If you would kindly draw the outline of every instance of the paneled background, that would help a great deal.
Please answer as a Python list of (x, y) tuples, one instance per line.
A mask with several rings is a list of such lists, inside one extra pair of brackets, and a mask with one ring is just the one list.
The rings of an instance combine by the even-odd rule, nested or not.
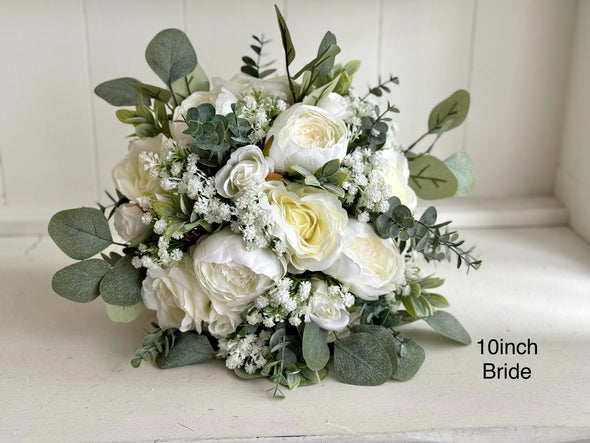
[(196, 48), (199, 61), (209, 76), (230, 77), (239, 70), (242, 55), (249, 53), (250, 35), (262, 33), (273, 40), (267, 51), (281, 69), (282, 51), (272, 3), (283, 9), (297, 52), (296, 67), (311, 59), (325, 30), (334, 32), (342, 49), (340, 61), (359, 59), (364, 63), (354, 82), (359, 92), (376, 83), (377, 74), (399, 76), (400, 82), (389, 99), (402, 110), (397, 119), (402, 143), (409, 144), (424, 131), (429, 111), (436, 103), (460, 87), (470, 90), (473, 100), (467, 123), (444, 136), (436, 151), (444, 157), (460, 149), (468, 152), (476, 164), (478, 184), (471, 201), (501, 200), (557, 194), (570, 208), (574, 226), (584, 233), (590, 217), (590, 182), (585, 173), (590, 165), (589, 145), (583, 137), (588, 121), (589, 96), (590, 0), (566, 0), (288, 0), (222, 0), (215, 2), (200, 0), (109, 0), (0, 1), (0, 100), (0, 232), (42, 231), (50, 214), (59, 209), (91, 204), (112, 189), (110, 170), (125, 153), (129, 129), (115, 118), (114, 108), (93, 95), (93, 88), (100, 82), (122, 76), (132, 76), (149, 83), (160, 84), (143, 59), (145, 46), (158, 31), (169, 26), (185, 30)]

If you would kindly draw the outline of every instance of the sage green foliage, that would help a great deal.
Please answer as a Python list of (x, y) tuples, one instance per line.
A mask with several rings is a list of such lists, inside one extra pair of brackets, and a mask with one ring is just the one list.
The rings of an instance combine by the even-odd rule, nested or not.
[(373, 386), (382, 384), (386, 381), (391, 378), (393, 370), (390, 357), (388, 353), (373, 334), (363, 332), (361, 333), (354, 333), (347, 337), (335, 341), (334, 346), (334, 368), (339, 379), (345, 383), (354, 385)]
[(199, 157), (199, 162), (207, 167), (216, 168), (223, 166), (229, 157), (231, 148), (235, 148), (249, 143), (248, 134), (252, 129), (251, 123), (244, 119), (237, 117), (241, 103), (232, 105), (234, 112), (224, 116), (217, 114), (215, 108), (210, 104), (206, 103), (194, 108), (189, 109), (185, 119), (188, 126), (187, 132), (195, 138), (196, 144), (193, 150)]
[(351, 87), (354, 74), (360, 69), (360, 61), (354, 60), (347, 63), (343, 66), (339, 63), (334, 65), (330, 72), (327, 74), (318, 78), (315, 83), (316, 88), (321, 89), (322, 87), (331, 83), (335, 80), (337, 80), (332, 91), (341, 95), (345, 95)]
[(156, 358), (156, 362), (162, 369), (166, 369), (183, 366), (204, 363), (214, 358), (215, 352), (209, 340), (206, 336), (193, 331), (179, 333), (176, 337), (174, 345), (170, 348), (168, 352), (160, 352)]
[(111, 208), (109, 213), (107, 219), (110, 220), (114, 214), (117, 208), (126, 203), (129, 203), (130, 200), (126, 197), (117, 189), (116, 191), (117, 198), (113, 197), (108, 191), (105, 191), (107, 197), (111, 200), (112, 204), (107, 206), (97, 203), (100, 211), (106, 216), (106, 212), (107, 208)]
[(406, 381), (414, 377), (422, 365), (425, 359), (425, 354), (423, 349), (414, 341), (406, 338), (398, 334), (395, 341), (398, 357), (398, 365), (396, 371), (392, 374), (392, 378), (399, 381)]
[(413, 317), (420, 318), (429, 317), (435, 313), (436, 308), (443, 308), (449, 306), (448, 302), (445, 297), (439, 294), (430, 292), (429, 289), (433, 289), (442, 286), (444, 280), (440, 278), (426, 277), (418, 280), (409, 282), (411, 290), (410, 294), (406, 296), (402, 295), (398, 296), (399, 299), (403, 304), (407, 312)]
[(376, 338), (387, 354), (390, 360), (392, 368), (392, 374), (396, 372), (397, 368), (397, 350), (394, 336), (391, 330), (383, 326), (364, 324), (353, 326), (353, 332), (358, 333), (367, 333), (372, 335)]
[(340, 168), (340, 162), (337, 158), (329, 161), (313, 173), (300, 165), (293, 165), (292, 170), (300, 176), (303, 177), (303, 184), (324, 189), (342, 198), (345, 194), (342, 188), (342, 184), (348, 176), (346, 172)]
[(361, 147), (375, 151), (383, 148), (387, 139), (387, 133), (389, 129), (388, 123), (392, 120), (388, 115), (390, 113), (399, 113), (399, 109), (394, 105), (388, 103), (386, 108), (382, 113), (379, 106), (375, 106), (374, 111), (377, 116), (376, 118), (365, 116), (361, 118), (360, 126), (348, 147), (348, 153), (353, 152), (356, 148)]
[(155, 362), (157, 357), (162, 354), (165, 358), (169, 352), (175, 345), (177, 336), (181, 333), (176, 329), (170, 329), (162, 330), (157, 324), (152, 322), (152, 326), (156, 329), (144, 337), (142, 346), (135, 351), (135, 357), (130, 362), (133, 367), (137, 368), (141, 365), (142, 361), (150, 361)]
[[(123, 77), (101, 83), (94, 89), (94, 93), (98, 96), (102, 98), (110, 104), (114, 106), (133, 106), (140, 102), (137, 88), (136, 87), (142, 84), (139, 80), (128, 77)], [(142, 103), (149, 105), (151, 101), (145, 96)]]
[(464, 196), (470, 194), (474, 189), (476, 180), (474, 164), (466, 152), (457, 152), (445, 160), (444, 163), (457, 179), (457, 190), (455, 194), (457, 196)]
[(241, 72), (242, 72), (256, 78), (264, 78), (276, 72), (276, 69), (266, 69), (274, 63), (273, 61), (263, 64), (261, 64), (261, 58), (263, 54), (263, 46), (271, 41), (266, 39), (265, 41), (263, 33), (260, 37), (253, 35), (252, 37), (255, 41), (255, 43), (249, 47), (256, 53), (256, 60), (248, 56), (241, 57), (244, 64), (241, 68)]
[(165, 29), (157, 34), (150, 42), (147, 47), (145, 53), (145, 57), (147, 62), (150, 67), (167, 86), (171, 86), (173, 82), (185, 76), (187, 76), (197, 67), (197, 57), (194, 49), (190, 41), (184, 33), (177, 29)]
[(99, 296), (99, 285), (101, 280), (110, 269), (109, 264), (102, 260), (98, 259), (88, 259), (68, 266), (60, 270), (53, 276), (52, 285), (54, 292), (72, 301), (85, 303), (93, 300)]
[(294, 59), (296, 54), (295, 49), (292, 42), (291, 36), (289, 31), (285, 20), (277, 6), (275, 4), (275, 10), (278, 22), (280, 32), (281, 36), (282, 45), (284, 50), (285, 58), (286, 71), (289, 85), (293, 100), (293, 102), (297, 102), (297, 97), (293, 80), (290, 74), (289, 68)]
[(391, 197), (389, 200), (389, 209), (375, 218), (374, 223), (375, 230), (378, 236), (385, 239), (390, 238), (397, 238), (403, 230), (411, 229), (414, 226), (415, 222), (411, 212), (409, 208), (401, 204), (399, 198), (395, 197)]
[(454, 196), (458, 189), (458, 183), (456, 177), (446, 165), (440, 160), (434, 156), (425, 154), (410, 159), (409, 164), (410, 173), (409, 184), (419, 197), (426, 200), (440, 199)]
[(127, 255), (116, 262), (114, 266), (109, 271), (100, 282), (100, 293), (105, 302), (109, 304), (121, 306), (132, 306), (142, 301), (141, 294), (142, 273), (132, 265), (131, 261), (133, 257), (132, 255)]
[(197, 65), (195, 69), (187, 76), (182, 77), (171, 84), (170, 91), (172, 92), (170, 102), (175, 103), (179, 103), (195, 91), (209, 91), (210, 87), (210, 83), (206, 74), (201, 65)]
[(428, 123), (428, 128), (430, 133), (440, 130), (446, 122), (451, 121), (446, 130), (449, 130), (458, 127), (465, 120), (469, 110), (470, 102), (470, 94), (466, 91), (461, 89), (456, 91), (450, 96), (434, 107), (429, 116)]
[(330, 351), (326, 341), (327, 337), (327, 332), (321, 328), (316, 324), (312, 322), (306, 322), (304, 328), (302, 340), (302, 347), (303, 357), (308, 368), (313, 371), (318, 371), (326, 366), (330, 358)]
[(468, 346), (471, 342), (470, 336), (463, 326), (458, 322), (456, 318), (446, 311), (436, 311), (433, 315), (424, 319), (433, 329), (446, 337)]
[(213, 232), (212, 227), (202, 219), (198, 219), (198, 215), (193, 211), (194, 201), (189, 198), (184, 194), (171, 194), (170, 200), (152, 201), (152, 208), (160, 218), (167, 220), (167, 226), (164, 235), (169, 238), (176, 234), (185, 234), (193, 230), (198, 227), (203, 227), (208, 233)]
[(82, 207), (74, 209), (64, 210), (57, 213), (51, 218), (48, 227), (49, 234), (58, 247), (68, 256), (75, 259), (82, 260), (89, 258), (97, 254), (112, 244), (112, 238), (107, 219), (99, 209)]
[(143, 302), (140, 302), (134, 305), (128, 306), (113, 305), (105, 303), (106, 312), (110, 320), (114, 322), (124, 323), (128, 323), (133, 321), (138, 318), (142, 311), (144, 306)]
[(364, 99), (368, 97), (369, 95), (373, 95), (377, 97), (381, 97), (384, 92), (391, 93), (391, 88), (387, 85), (391, 83), (399, 86), (399, 78), (391, 75), (387, 80), (383, 81), (379, 78), (379, 84), (374, 87), (370, 87), (368, 93), (362, 98)]

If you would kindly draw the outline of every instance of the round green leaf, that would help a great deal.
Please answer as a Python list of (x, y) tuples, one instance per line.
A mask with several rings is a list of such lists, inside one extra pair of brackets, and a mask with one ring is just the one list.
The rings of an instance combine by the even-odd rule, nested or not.
[(366, 325), (358, 325), (354, 326), (353, 331), (357, 333), (368, 333), (372, 335), (376, 338), (387, 353), (391, 362), (393, 372), (397, 371), (397, 358), (396, 341), (391, 331), (383, 326), (364, 324)]
[(458, 152), (453, 155), (444, 161), (445, 165), (449, 168), (456, 178), (458, 183), (457, 191), (455, 195), (460, 196), (465, 196), (472, 192), (475, 186), (476, 179), (474, 165), (467, 153), (463, 152)]
[(141, 313), (143, 309), (143, 301), (131, 306), (125, 306), (113, 305), (105, 303), (106, 312), (111, 321), (116, 322), (124, 323), (128, 323), (133, 321), (138, 318)]
[(403, 344), (396, 340), (396, 346), (398, 350), (398, 365), (397, 370), (393, 373), (392, 378), (399, 381), (406, 381), (414, 377), (414, 376), (418, 371), (423, 363), (425, 358), (425, 354), (423, 349), (418, 344), (412, 340), (406, 341)]
[(108, 263), (103, 260), (97, 259), (88, 259), (68, 266), (60, 270), (53, 276), (52, 283), (52, 287), (55, 292), (61, 296), (70, 300), (83, 303), (92, 301), (99, 296), (99, 285), (101, 280), (107, 272), (111, 269)]
[(327, 337), (327, 332), (321, 328), (316, 324), (312, 322), (305, 323), (305, 325), (302, 340), (302, 348), (303, 356), (308, 368), (313, 371), (318, 371), (325, 367), (330, 358), (330, 351), (326, 341)]
[(409, 184), (420, 198), (428, 200), (439, 199), (451, 197), (457, 192), (458, 183), (456, 177), (444, 163), (436, 157), (429, 155), (421, 155), (409, 161), (410, 177)]
[(434, 132), (440, 130), (447, 120), (452, 119), (452, 121), (446, 129), (449, 130), (459, 126), (465, 119), (468, 113), (470, 104), (470, 96), (468, 92), (464, 90), (458, 90), (436, 106), (431, 112), (428, 121), (428, 126), (429, 132)]
[(194, 92), (199, 91), (209, 91), (210, 87), (210, 82), (205, 72), (200, 65), (197, 65), (193, 72), (187, 76), (189, 78), (182, 77), (172, 83), (172, 87), (171, 88), (175, 95), (177, 101), (182, 101), (183, 97), (187, 97)]
[[(133, 78), (125, 77), (104, 82), (98, 85), (94, 90), (95, 94), (106, 101), (110, 104), (116, 106), (134, 106), (138, 104), (138, 93), (136, 86), (141, 85), (141, 82)], [(149, 105), (150, 101), (146, 96), (144, 99), (144, 103)]]
[(165, 29), (157, 34), (150, 42), (146, 48), (145, 57), (147, 62), (150, 67), (166, 85), (171, 85), (177, 80), (190, 74), (197, 66), (197, 57), (194, 48), (185, 33), (178, 29)]
[(49, 234), (53, 240), (62, 251), (72, 258), (82, 260), (92, 257), (112, 244), (112, 238), (107, 219), (99, 209), (82, 207), (84, 208), (79, 208), (61, 211), (55, 214), (51, 219), (48, 226), (48, 230)]
[(343, 339), (336, 341), (334, 345), (334, 364), (337, 375), (341, 381), (348, 384), (368, 386), (373, 386), (382, 384), (390, 378), (392, 373), (392, 367), (390, 359), (386, 351), (380, 344), (377, 338), (370, 334), (366, 333), (355, 333)]
[(156, 363), (163, 369), (167, 369), (177, 367), (202, 363), (210, 360), (215, 356), (215, 352), (206, 336), (196, 333), (198, 332), (190, 331), (178, 335), (175, 340), (174, 346), (169, 351), (166, 356), (161, 352), (156, 359)]
[(131, 263), (133, 255), (127, 255), (119, 260), (104, 277), (100, 284), (100, 294), (106, 303), (121, 306), (132, 306), (142, 301), (141, 292), (142, 276), (140, 270), (136, 269)]
[(424, 319), (434, 330), (447, 337), (453, 340), (466, 345), (471, 344), (471, 339), (469, 334), (458, 321), (457, 319), (447, 312), (438, 310), (431, 316)]

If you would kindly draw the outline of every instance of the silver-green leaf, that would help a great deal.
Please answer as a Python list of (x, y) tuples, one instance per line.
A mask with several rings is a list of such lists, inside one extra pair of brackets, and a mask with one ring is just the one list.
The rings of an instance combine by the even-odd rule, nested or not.
[(446, 337), (463, 344), (467, 345), (471, 343), (471, 338), (469, 334), (459, 322), (457, 319), (447, 312), (438, 310), (431, 316), (423, 319), (435, 330)]
[(373, 386), (382, 384), (390, 378), (392, 374), (392, 367), (390, 359), (387, 353), (376, 338), (372, 335), (367, 333), (355, 333), (345, 338), (338, 340), (334, 343), (334, 364), (337, 375), (342, 382), (349, 384), (367, 386)]
[(458, 183), (456, 177), (442, 161), (435, 157), (430, 155), (421, 155), (409, 161), (410, 177), (409, 184), (420, 198), (428, 200), (439, 199), (451, 197), (457, 192)]
[(325, 367), (330, 358), (330, 351), (326, 341), (327, 337), (327, 332), (321, 328), (316, 324), (312, 322), (305, 323), (305, 325), (302, 340), (302, 349), (303, 357), (308, 368), (313, 371), (318, 371)]
[(68, 266), (60, 270), (53, 276), (52, 285), (53, 290), (59, 295), (72, 301), (85, 303), (93, 300), (99, 296), (99, 286), (100, 282), (104, 276), (111, 268), (106, 261), (99, 259), (88, 259)]
[(61, 211), (55, 214), (51, 219), (48, 226), (48, 230), (49, 234), (58, 247), (71, 258), (82, 260), (89, 258), (97, 254), (112, 244), (112, 238), (107, 219), (100, 210), (86, 207)]
[[(138, 104), (138, 92), (136, 88), (137, 86), (141, 85), (141, 82), (133, 78), (127, 77), (115, 79), (101, 83), (94, 90), (95, 94), (106, 101), (110, 104), (116, 106), (134, 106)], [(150, 103), (149, 98), (145, 97), (144, 102), (147, 106)]]
[(392, 374), (397, 370), (397, 353), (395, 339), (391, 331), (383, 326), (365, 324), (363, 325), (355, 325), (352, 332), (359, 333), (368, 333), (372, 335), (376, 338), (387, 353), (392, 365)]
[(113, 305), (105, 303), (106, 312), (110, 320), (114, 322), (127, 323), (131, 322), (138, 318), (142, 311), (144, 306), (143, 302), (140, 302), (134, 305), (128, 306)]
[(441, 129), (446, 122), (452, 119), (452, 122), (446, 127), (446, 131), (452, 129), (460, 125), (465, 119), (468, 113), (470, 104), (470, 94), (466, 91), (461, 89), (456, 91), (450, 96), (434, 107), (429, 116), (428, 125), (429, 132), (433, 133)]
[(458, 184), (456, 196), (464, 196), (469, 194), (474, 190), (476, 179), (474, 165), (467, 153), (463, 152), (458, 152), (443, 161), (445, 164), (455, 176)]
[(422, 365), (425, 359), (425, 355), (424, 351), (417, 343), (412, 340), (405, 341), (405, 338), (403, 344), (396, 340), (396, 346), (398, 350), (398, 365), (397, 370), (393, 373), (392, 378), (399, 381), (406, 381), (414, 377)]
[(131, 306), (141, 302), (141, 289), (142, 279), (141, 272), (131, 264), (132, 255), (127, 255), (119, 260), (107, 274), (105, 275), (100, 284), (100, 294), (106, 303), (121, 306)]
[(196, 333), (198, 332), (190, 331), (178, 335), (175, 340), (175, 344), (166, 355), (162, 353), (156, 358), (156, 362), (162, 369), (166, 369), (183, 366), (203, 363), (209, 361), (215, 356), (215, 352), (206, 336)]
[(145, 57), (147, 62), (150, 67), (166, 85), (170, 85), (180, 78), (190, 75), (197, 66), (197, 57), (194, 49), (190, 41), (184, 32), (178, 29), (165, 29), (157, 34), (150, 42), (146, 48)]

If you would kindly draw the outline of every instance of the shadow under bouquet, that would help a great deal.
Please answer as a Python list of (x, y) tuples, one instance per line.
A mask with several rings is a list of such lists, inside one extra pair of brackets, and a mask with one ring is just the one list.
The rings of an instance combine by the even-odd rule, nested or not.
[[(271, 77), (276, 70), (260, 61), (267, 41), (254, 35), (253, 57), (243, 56), (242, 72), (229, 80), (207, 78), (185, 33), (171, 28), (158, 33), (146, 47), (146, 61), (165, 86), (148, 85), (132, 78), (120, 78), (98, 85), (96, 94), (118, 108), (117, 118), (135, 129), (127, 154), (113, 169), (116, 195), (108, 194), (113, 205), (65, 210), (54, 215), (47, 228), (53, 240), (69, 256), (80, 261), (56, 272), (51, 285), (56, 293), (75, 302), (89, 302), (102, 296), (108, 316), (115, 322), (133, 322), (145, 308), (154, 312), (153, 332), (147, 335), (130, 364), (137, 368), (146, 359), (166, 368), (202, 363), (216, 357), (225, 359), (226, 366), (242, 378), (270, 377), (274, 395), (282, 396), (281, 385), (291, 388), (318, 383), (327, 375), (330, 359), (338, 379), (353, 385), (379, 385), (391, 379), (408, 381), (424, 362), (424, 349), (394, 328), (422, 319), (436, 331), (460, 343), (470, 344), (469, 333), (445, 310), (449, 302), (435, 291), (444, 280), (421, 272), (416, 260), (439, 261), (455, 258), (457, 266), (477, 269), (481, 262), (463, 248), (456, 232), (447, 229), (448, 222), (438, 222), (434, 206), (415, 216), (417, 198), (436, 199), (469, 193), (475, 182), (470, 158), (462, 151), (443, 161), (430, 154), (439, 136), (464, 122), (469, 106), (469, 94), (461, 89), (436, 106), (429, 116), (427, 132), (406, 148), (396, 142), (395, 105), (376, 104), (399, 81), (393, 75), (361, 96), (350, 87), (360, 62), (334, 63), (340, 50), (335, 36), (329, 32), (321, 40), (316, 58), (294, 72), (295, 50), (284, 18), (276, 9), (285, 59), (286, 76)], [(430, 135), (431, 145), (419, 154), (416, 147)], [(120, 238), (112, 239), (110, 220)]]

